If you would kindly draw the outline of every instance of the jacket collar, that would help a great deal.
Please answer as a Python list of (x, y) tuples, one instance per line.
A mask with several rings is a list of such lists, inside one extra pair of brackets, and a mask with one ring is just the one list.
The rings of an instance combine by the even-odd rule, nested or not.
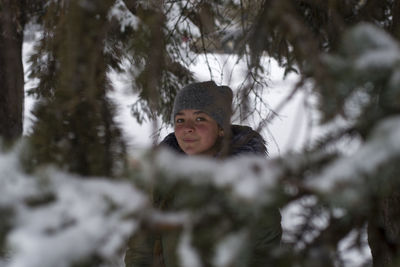
[[(232, 156), (244, 154), (263, 155), (269, 155), (266, 147), (266, 143), (262, 136), (251, 128), (247, 126), (235, 125), (231, 125), (231, 135), (228, 156)], [(185, 154), (179, 146), (176, 138), (174, 133), (169, 133), (159, 145), (168, 147), (174, 151), (183, 154)]]

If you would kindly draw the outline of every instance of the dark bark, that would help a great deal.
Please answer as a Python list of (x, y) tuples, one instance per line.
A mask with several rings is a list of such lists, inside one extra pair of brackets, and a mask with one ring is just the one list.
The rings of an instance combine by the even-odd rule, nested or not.
[(23, 127), (24, 79), (22, 57), (23, 29), (24, 23), (22, 18), (23, 6), (22, 1), (4, 0), (0, 4), (0, 136), (7, 142), (12, 141), (21, 136)]
[(390, 29), (395, 38), (398, 39), (400, 38), (400, 2), (399, 0), (395, 0), (393, 4), (393, 19), (391, 27), (391, 29)]
[(400, 192), (393, 192), (390, 196), (384, 198), (378, 202), (378, 211), (376, 212), (377, 216), (375, 216), (369, 220), (368, 235), (368, 239), (373, 259), (373, 266), (380, 267), (391, 267), (398, 266), (400, 257), (400, 204)]

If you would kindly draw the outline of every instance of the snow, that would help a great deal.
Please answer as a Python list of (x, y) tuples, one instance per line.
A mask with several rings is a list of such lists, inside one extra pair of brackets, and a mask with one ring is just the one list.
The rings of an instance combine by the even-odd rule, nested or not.
[(32, 127), (34, 122), (34, 117), (31, 113), (35, 101), (33, 97), (33, 96), (26, 95), (28, 91), (35, 86), (36, 81), (29, 78), (28, 75), (29, 64), (28, 64), (27, 60), (33, 50), (34, 42), (24, 42), (22, 52), (23, 50), (24, 72), (24, 78), (25, 84), (24, 88), (25, 92), (24, 111), (23, 132), (24, 135), (28, 134)]
[(400, 52), (399, 48), (394, 50), (385, 50), (371, 51), (361, 57), (355, 61), (355, 65), (356, 71), (363, 71), (367, 69), (373, 70), (388, 71), (393, 68), (393, 66), (400, 62)]
[(217, 244), (216, 252), (213, 261), (215, 267), (224, 267), (233, 266), (235, 262), (239, 260), (240, 252), (243, 248), (246, 243), (247, 235), (246, 231), (242, 231), (240, 232), (231, 234), (226, 237)]
[[(324, 170), (321, 174), (316, 176), (308, 182), (308, 186), (313, 189), (328, 193), (334, 192), (336, 188), (341, 185), (350, 183), (351, 184), (360, 185), (364, 182), (361, 177), (374, 174), (382, 164), (389, 161), (400, 154), (400, 144), (398, 141), (400, 138), (400, 117), (398, 116), (387, 119), (378, 124), (365, 144), (361, 146), (359, 150), (352, 155), (345, 157), (341, 157)], [(348, 195), (348, 197), (352, 198), (357, 196)]]
[(191, 242), (191, 235), (190, 231), (186, 230), (181, 237), (177, 250), (181, 266), (200, 267), (202, 266), (201, 263), (200, 257), (195, 249), (192, 247)]
[(344, 239), (339, 242), (338, 247), (339, 252), (342, 253), (344, 262), (345, 262), (345, 266), (370, 266), (366, 264), (368, 264), (371, 258), (371, 252), (368, 246), (368, 242), (367, 227), (364, 227), (361, 232), (360, 243), (358, 247), (353, 245), (358, 243), (356, 239), (358, 238), (359, 233), (355, 230), (351, 231)]
[(120, 257), (120, 251), (131, 234), (137, 229), (141, 210), (148, 206), (148, 201), (146, 197), (129, 183), (114, 181), (99, 177), (85, 178), (61, 172), (49, 167), (39, 171), (33, 176), (23, 173), (18, 163), (17, 152), (5, 154), (0, 154), (0, 207), (12, 210), (12, 228), (7, 237), (9, 252), (8, 267), (46, 267), (69, 266), (76, 261), (96, 255), (104, 259), (111, 259)]
[(244, 201), (244, 203), (255, 203), (253, 204), (267, 203), (273, 199), (268, 198), (268, 192), (276, 186), (278, 181), (277, 178), (280, 173), (278, 168), (274, 166), (272, 161), (267, 161), (264, 157), (250, 156), (240, 156), (232, 159), (221, 161), (217, 161), (214, 159), (200, 156), (188, 157), (178, 155), (168, 150), (161, 149), (155, 157), (154, 166), (163, 170), (170, 179), (187, 179), (195, 185), (206, 184), (213, 184), (218, 188), (225, 189), (235, 198), (239, 201)]
[[(184, 211), (169, 213), (161, 213), (150, 208), (148, 198), (128, 182), (114, 181), (100, 177), (80, 177), (76, 175), (62, 172), (52, 167), (45, 167), (30, 175), (23, 173), (18, 163), (18, 155), (23, 149), (22, 144), (20, 150), (0, 155), (0, 206), (12, 210), (12, 228), (6, 237), (9, 250), (9, 258), (5, 266), (12, 267), (33, 266), (50, 267), (67, 266), (95, 255), (107, 261), (117, 261), (121, 259), (121, 251), (128, 238), (136, 231), (141, 223), (179, 225), (183, 225), (185, 230), (181, 238), (178, 251), (184, 266), (201, 266), (199, 256), (191, 244), (191, 220), (194, 215)], [(222, 190), (226, 190), (227, 197), (236, 202), (244, 200), (249, 205), (265, 204), (269, 200), (259, 197), (269, 188), (275, 186), (275, 180), (265, 180), (265, 177), (273, 178), (274, 174), (265, 164), (266, 160), (262, 158), (237, 158), (223, 162), (217, 162), (208, 158), (182, 157), (165, 150), (155, 155), (155, 161), (146, 168), (142, 169), (146, 177), (150, 177), (158, 170), (168, 171), (169, 179), (188, 179), (196, 184), (210, 183)], [(219, 266), (232, 260), (230, 256), (236, 256), (230, 249), (240, 250), (239, 236), (232, 235), (221, 241), (215, 259)], [(141, 160), (149, 162), (144, 155)], [(241, 178), (247, 177), (244, 183)], [(271, 172), (267, 177), (266, 172)]]
[[(5, 206), (8, 206), (18, 202), (22, 201), (23, 197), (28, 197), (34, 195), (37, 191), (32, 180), (28, 179), (23, 179), (25, 178), (23, 174), (17, 170), (20, 168), (18, 159), (15, 153), (8, 153), (10, 154), (0, 155), (0, 190), (5, 192), (0, 195), (0, 203)], [(23, 192), (23, 194), (20, 193)]]
[(120, 24), (120, 28), (121, 32), (124, 32), (127, 27), (131, 27), (135, 30), (137, 29), (140, 22), (139, 18), (137, 17), (129, 11), (125, 4), (123, 0), (117, 0), (114, 4), (114, 5), (111, 9), (108, 15), (108, 19), (116, 19), (118, 20)]
[[(322, 131), (315, 126), (312, 132), (309, 126), (313, 118), (310, 114), (312, 108), (308, 103), (312, 97), (306, 90), (298, 90), (289, 101), (286, 102), (299, 78), (296, 74), (291, 73), (284, 78), (284, 69), (280, 68), (276, 60), (269, 58), (264, 58), (265, 76), (269, 79), (267, 87), (263, 89), (261, 96), (265, 99), (267, 106), (261, 110), (261, 117), (256, 114), (249, 120), (241, 121), (239, 114), (233, 114), (232, 123), (248, 125), (256, 130), (263, 118), (270, 118), (265, 127), (260, 132), (267, 141), (270, 158), (278, 157), (288, 153), (301, 151), (307, 144), (308, 140), (314, 140)], [(194, 64), (190, 67), (194, 74), (197, 80), (202, 81), (213, 79), (218, 84), (228, 85), (232, 88), (234, 92), (237, 92), (248, 72), (246, 59), (239, 60), (236, 56), (225, 54), (217, 54), (215, 55), (207, 54), (200, 56)], [(271, 114), (271, 110), (276, 111), (276, 115)], [(208, 71), (210, 66), (212, 72)]]
[(128, 78), (122, 74), (118, 74), (114, 72), (110, 72), (109, 77), (116, 89), (109, 93), (109, 97), (116, 103), (117, 109), (117, 115), (115, 118), (116, 121), (121, 127), (122, 132), (130, 153), (136, 154), (138, 150), (145, 150), (151, 146), (153, 142), (152, 133), (156, 131), (151, 123), (145, 123), (141, 124), (131, 115), (131, 106), (138, 98), (137, 94), (133, 93), (131, 89), (127, 87), (130, 85)]
[[(190, 1), (180, 2), (182, 3), (170, 2), (165, 2), (168, 12), (166, 14), (167, 18), (166, 23), (169, 31), (174, 31), (178, 30), (180, 32), (184, 33), (189, 30), (190, 37), (200, 37), (200, 30), (197, 26), (193, 24), (191, 20), (186, 17), (188, 16), (182, 15), (186, 12), (194, 8), (196, 3)], [(184, 36), (187, 37), (189, 36)]]
[[(187, 175), (196, 179), (191, 180), (194, 184), (211, 183), (221, 189), (226, 189), (236, 203), (243, 201), (249, 205), (267, 203), (271, 200), (266, 192), (273, 189), (277, 182), (281, 169), (274, 161), (258, 158), (239, 158), (224, 162), (218, 162), (200, 157), (196, 161), (162, 152), (156, 158), (157, 166), (149, 164), (144, 172), (151, 176), (157, 167), (168, 169), (170, 179), (175, 179)], [(271, 156), (274, 157), (282, 153), (299, 150), (303, 145), (306, 136), (305, 125), (307, 121), (304, 104), (305, 95), (300, 94), (296, 95), (292, 103), (280, 111), (279, 116), (268, 126), (269, 134), (269, 147)], [(124, 80), (119, 77), (110, 75), (116, 87), (111, 96), (119, 106), (117, 120), (122, 126), (126, 140), (132, 151), (141, 159), (140, 151), (146, 151), (151, 145), (153, 141), (152, 134), (155, 130), (149, 122), (140, 126), (130, 114), (130, 105), (138, 98), (132, 93), (127, 91), (124, 85)], [(135, 224), (128, 226), (117, 235), (109, 235), (107, 244), (98, 249), (93, 247), (96, 242), (103, 243), (102, 237), (94, 236), (95, 232), (90, 232), (91, 228), (101, 232), (102, 226), (98, 220), (94, 219), (89, 223), (82, 225), (77, 231), (88, 231), (88, 233), (76, 236), (64, 234), (59, 240), (64, 242), (68, 239), (85, 239), (86, 242), (80, 241), (81, 245), (87, 248), (86, 252), (83, 256), (96, 252), (104, 256), (113, 254), (118, 246), (127, 237), (123, 234), (129, 230), (134, 231)], [(202, 57), (191, 67), (199, 80), (207, 80), (212, 77), (221, 83), (231, 84), (231, 88), (235, 89), (244, 70), (245, 66), (241, 64), (234, 66), (236, 59), (226, 55), (211, 57), (220, 63), (210, 62), (216, 66), (225, 66), (225, 68), (215, 67), (214, 71), (221, 70), (220, 74), (210, 74), (205, 64), (206, 60)], [(285, 97), (296, 79), (295, 75), (284, 81), (280, 81), (283, 74), (274, 61), (271, 61), (271, 88), (265, 93), (272, 107), (278, 106)], [(40, 238), (32, 234), (28, 235), (22, 234), (15, 236), (17, 245), (22, 243), (23, 254), (15, 256), (21, 259), (21, 266), (38, 252), (34, 247), (30, 247), (30, 240), (35, 244)], [(233, 253), (228, 253), (230, 249), (237, 248), (233, 239), (227, 239), (221, 243), (215, 256), (215, 263), (221, 266), (230, 260)], [(180, 246), (181, 255), (186, 255), (182, 260), (191, 264), (186, 266), (196, 266), (200, 261), (196, 252), (189, 242), (190, 237), (188, 232)], [(155, 223), (161, 221), (173, 224), (187, 221), (187, 214), (153, 214), (150, 220)], [(59, 254), (52, 259), (48, 259), (49, 266), (55, 262), (57, 257), (66, 261), (83, 253), (75, 251), (75, 245), (63, 246), (58, 247)], [(294, 215), (299, 210), (295, 202), (291, 208), (283, 211), (283, 229), (289, 229), (299, 222)], [(287, 157), (287, 165), (291, 162), (295, 168), (302, 159), (297, 157)], [(48, 239), (43, 238), (44, 245), (53, 246)], [(160, 136), (164, 136), (172, 129), (167, 129)], [(277, 137), (275, 145), (271, 136)], [(56, 224), (53, 228), (57, 228), (62, 226)], [(261, 194), (264, 198), (255, 198)], [(112, 226), (109, 226), (108, 230), (112, 231)], [(29, 239), (23, 240), (22, 235)], [(87, 216), (93, 216), (88, 211)], [(300, 117), (293, 116), (298, 113)], [(209, 175), (210, 179), (204, 179)], [(28, 97), (26, 101), (31, 101)]]
[(391, 38), (388, 34), (373, 26), (366, 24), (360, 24), (347, 34), (346, 40), (349, 45), (346, 49), (348, 53), (355, 52), (354, 66), (356, 73), (362, 73), (366, 71), (375, 71), (384, 72), (382, 71), (390, 72), (400, 61), (400, 49), (397, 42)]
[[(13, 211), (12, 228), (7, 238), (9, 249), (7, 266), (68, 266), (78, 259), (83, 259), (95, 254), (105, 259), (121, 259), (121, 249), (126, 240), (138, 227), (143, 218), (153, 223), (182, 224), (186, 227), (179, 246), (180, 258), (184, 266), (201, 266), (201, 261), (196, 251), (191, 245), (190, 212), (161, 213), (150, 209), (147, 197), (130, 183), (97, 177), (85, 178), (62, 172), (52, 168), (45, 168), (32, 175), (23, 174), (17, 160), (18, 151), (5, 154), (0, 154), (0, 205)], [(258, 157), (239, 157), (224, 161), (200, 157), (191, 158), (180, 156), (164, 150), (159, 151), (153, 161), (136, 151), (144, 152), (159, 140), (152, 138), (155, 130), (149, 122), (140, 126), (130, 114), (130, 105), (138, 99), (135, 94), (127, 91), (121, 76), (109, 73), (116, 89), (110, 95), (119, 106), (117, 120), (121, 125), (126, 139), (147, 179), (153, 178), (156, 171), (160, 169), (172, 180), (187, 179), (194, 185), (211, 184), (227, 193), (234, 203), (245, 205), (268, 205), (273, 200), (269, 193), (279, 185), (283, 170), (298, 170), (308, 159), (300, 154), (288, 154), (288, 152), (300, 151), (309, 139), (313, 140), (319, 134), (348, 125), (348, 121), (338, 120), (324, 129), (318, 128), (316, 132), (311, 132), (307, 125), (314, 122), (315, 113), (307, 113), (312, 97), (306, 90), (296, 93), (289, 105), (279, 110), (279, 115), (269, 122), (262, 133), (267, 139), (272, 160)], [(343, 145), (350, 150), (319, 173), (309, 177), (306, 186), (314, 192), (330, 194), (332, 204), (340, 204), (334, 211), (334, 216), (342, 216), (347, 212), (346, 208), (357, 208), (363, 196), (359, 189), (366, 188), (364, 175), (374, 173), (382, 165), (400, 154), (400, 117), (392, 117), (379, 124), (364, 144), (351, 142)], [(357, 71), (384, 70), (396, 67), (389, 80), (392, 87), (397, 90), (400, 73), (397, 66), (400, 59), (398, 45), (385, 35), (376, 32), (374, 28), (364, 27), (355, 33), (366, 42), (354, 42), (353, 66)], [(219, 84), (226, 84), (236, 91), (240, 86), (247, 69), (246, 61), (230, 55), (202, 55), (190, 67), (198, 81), (213, 79)], [(298, 79), (297, 75), (290, 75), (283, 81), (283, 71), (273, 59), (267, 59), (267, 73), (270, 77), (269, 87), (261, 94), (267, 101), (268, 107), (274, 110), (285, 100)], [(215, 266), (229, 266), (239, 250), (245, 235), (240, 232), (232, 234), (219, 241), (214, 259)], [(351, 266), (357, 266), (360, 261), (367, 261), (371, 257), (365, 241), (360, 251), (348, 246), (353, 243), (356, 233), (352, 232), (339, 244), (340, 252)], [(128, 27), (137, 28), (139, 20), (118, 0), (108, 17), (119, 19), (122, 32)], [(282, 210), (284, 234), (294, 229), (302, 221), (299, 203), (292, 202)], [(27, 96), (25, 104), (24, 134), (29, 133), (33, 118), (30, 113), (34, 100)], [(256, 116), (253, 120), (244, 121), (251, 126), (256, 128), (262, 119)], [(27, 55), (32, 48), (32, 43), (24, 43), (25, 67)], [(354, 95), (354, 101), (361, 101), (369, 95), (360, 93)], [(298, 188), (287, 186), (288, 195), (296, 195)], [(265, 108), (262, 112), (263, 117), (274, 117)], [(34, 83), (26, 77), (26, 90)], [(162, 131), (161, 138), (173, 129), (167, 128)], [(236, 113), (233, 123), (242, 123)], [(355, 109), (353, 119), (359, 110), (350, 103), (350, 107)], [(321, 219), (319, 228), (327, 224)], [(284, 159), (276, 159), (281, 155), (285, 155)]]
[(346, 50), (348, 50), (348, 54), (351, 56), (360, 57), (361, 55), (365, 55), (369, 52), (376, 50), (382, 50), (391, 51), (398, 50), (398, 45), (389, 34), (382, 30), (378, 27), (372, 24), (368, 23), (359, 23), (349, 31), (348, 31), (344, 37), (343, 43), (342, 47)]
[[(307, 140), (318, 134), (320, 130), (313, 133), (307, 130), (309, 120), (305, 100), (308, 95), (301, 91), (291, 99), (290, 103), (284, 106), (276, 117), (268, 123), (262, 134), (267, 139), (270, 157), (274, 157), (292, 151), (298, 151), (303, 148)], [(121, 126), (126, 141), (130, 151), (145, 150), (172, 131), (170, 127), (161, 129), (160, 135), (154, 134), (160, 129), (153, 129), (153, 122), (138, 123), (131, 114), (131, 105), (138, 99), (136, 94), (127, 88), (131, 84), (125, 74), (118, 74), (110, 71), (109, 76), (115, 88), (109, 95), (116, 103), (118, 113), (116, 119)], [(201, 55), (190, 67), (197, 80), (202, 81), (213, 79), (219, 84), (226, 84), (236, 91), (245, 75), (247, 66), (245, 60), (239, 61), (236, 56), (222, 54), (216, 55)], [(286, 99), (292, 88), (299, 78), (292, 73), (283, 81), (284, 72), (273, 59), (268, 59), (269, 69), (269, 74), (271, 78), (270, 87), (262, 93), (272, 111)], [(35, 102), (33, 96), (26, 95), (25, 99), (24, 122), (24, 135), (29, 134), (35, 119), (31, 112)], [(28, 68), (27, 58), (31, 51), (35, 42), (25, 42), (23, 47), (24, 63), (26, 75)], [(25, 92), (36, 83), (25, 76)], [(260, 118), (253, 119), (255, 120), (242, 123), (256, 128), (260, 122)], [(241, 123), (236, 115), (232, 123)], [(270, 112), (264, 109), (263, 113), (266, 117)], [(211, 67), (212, 73), (209, 73), (208, 63)], [(125, 66), (131, 72), (132, 66)], [(162, 125), (159, 121), (157, 125)]]

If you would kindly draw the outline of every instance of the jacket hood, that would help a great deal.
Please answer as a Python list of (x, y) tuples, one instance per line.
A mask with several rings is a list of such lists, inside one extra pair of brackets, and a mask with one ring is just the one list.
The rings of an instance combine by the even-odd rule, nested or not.
[[(231, 125), (231, 137), (229, 151), (228, 156), (232, 156), (245, 154), (260, 155), (268, 155), (266, 143), (262, 136), (251, 128), (247, 126), (235, 125)], [(160, 146), (164, 146), (169, 148), (176, 152), (184, 154), (178, 143), (174, 133), (169, 133), (160, 144)]]

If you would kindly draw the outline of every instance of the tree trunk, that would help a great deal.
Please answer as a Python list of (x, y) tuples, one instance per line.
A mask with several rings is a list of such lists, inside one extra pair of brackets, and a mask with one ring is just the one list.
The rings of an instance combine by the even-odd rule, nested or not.
[[(108, 98), (107, 93), (111, 88), (107, 75), (107, 65), (105, 48), (109, 26), (107, 15), (114, 2), (113, 0), (101, 1), (92, 0), (86, 1), (74, 0), (65, 5), (60, 2), (54, 1), (50, 3), (46, 11), (45, 31), (49, 33), (41, 41), (42, 50), (38, 52), (41, 58), (45, 58), (44, 62), (39, 62), (40, 78), (39, 88), (42, 100), (37, 103), (33, 110), (36, 119), (29, 140), (32, 145), (32, 153), (28, 157), (29, 170), (39, 165), (51, 163), (65, 170), (85, 176), (104, 176), (115, 177), (122, 174), (124, 166), (125, 148), (120, 129), (113, 119), (115, 111), (112, 103)], [(52, 56), (46, 57), (47, 53)]]
[(400, 192), (392, 192), (391, 195), (386, 197), (379, 201), (378, 208), (379, 210), (376, 214), (379, 215), (371, 219), (370, 218), (368, 230), (368, 239), (373, 259), (373, 266), (380, 267), (390, 267), (399, 266), (400, 258)]
[(24, 24), (22, 20), (22, 1), (6, 0), (0, 1), (0, 136), (6, 142), (12, 141), (21, 136), (23, 128), (23, 112), (24, 90), (24, 78), (22, 58), (22, 54), (23, 32)]

